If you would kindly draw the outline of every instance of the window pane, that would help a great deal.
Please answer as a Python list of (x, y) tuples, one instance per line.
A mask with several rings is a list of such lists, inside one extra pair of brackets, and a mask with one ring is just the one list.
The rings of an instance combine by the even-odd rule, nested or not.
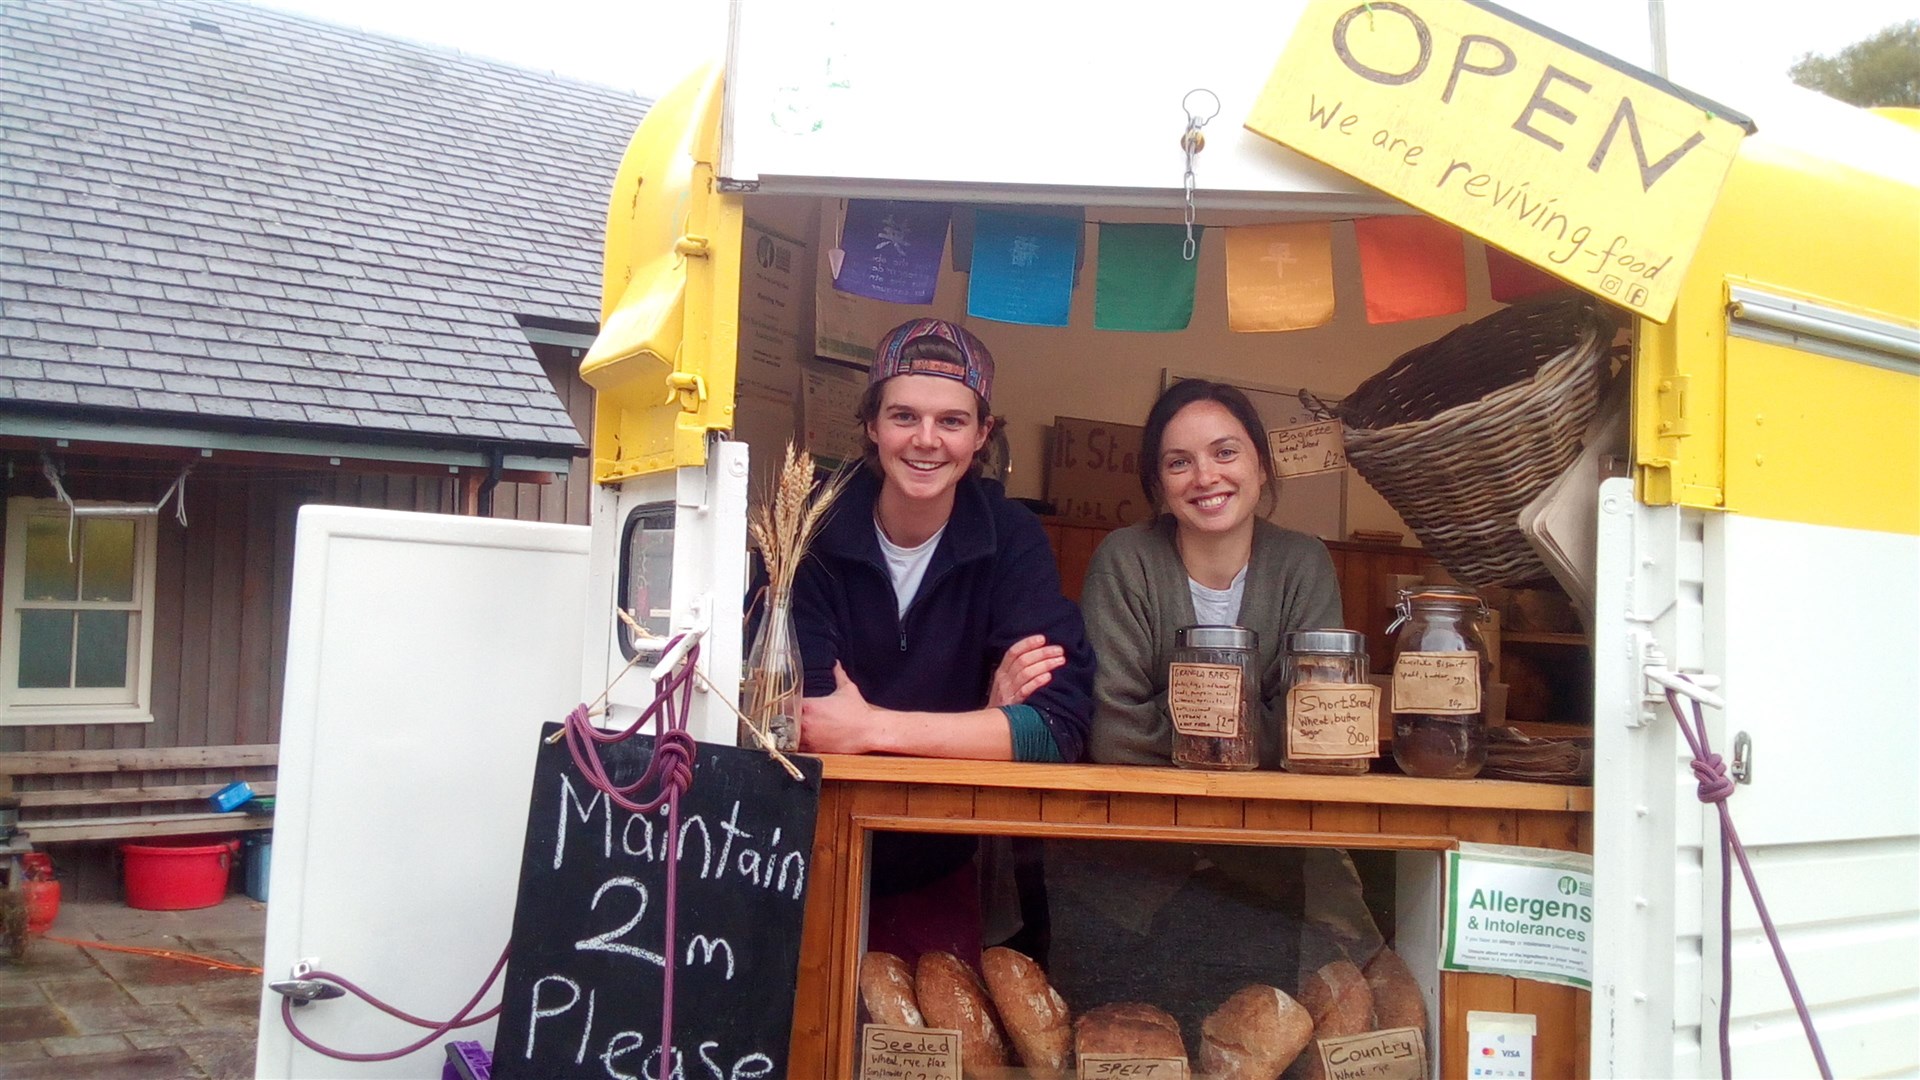
[(78, 613), (78, 644), (74, 686), (90, 688), (121, 687), (126, 686), (129, 633), (131, 613), (123, 611), (82, 611)]
[(129, 519), (90, 519), (82, 521), (80, 537), (82, 575), (81, 596), (83, 600), (123, 602), (133, 600), (134, 562), (136, 523)]
[(70, 601), (77, 598), (78, 562), (69, 560), (67, 547), (68, 519), (64, 514), (33, 514), (28, 517), (25, 563), (25, 599), (32, 601)]
[(66, 611), (27, 610), (21, 612), (19, 688), (67, 688), (71, 686), (70, 669), (74, 613)]

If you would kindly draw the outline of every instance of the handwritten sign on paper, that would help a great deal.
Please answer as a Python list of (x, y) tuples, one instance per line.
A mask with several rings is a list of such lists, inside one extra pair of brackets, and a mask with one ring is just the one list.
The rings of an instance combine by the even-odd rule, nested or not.
[(1148, 1058), (1103, 1054), (1084, 1054), (1077, 1057), (1077, 1077), (1082, 1080), (1184, 1080), (1187, 1076), (1187, 1064), (1183, 1059), (1161, 1058)]
[(1314, 475), (1343, 470), (1347, 466), (1341, 422), (1328, 420), (1275, 430), (1268, 432), (1268, 441), (1276, 472), (1282, 478)]
[(1594, 294), (1658, 322), (1665, 322), (1739, 145), (1752, 123), (1732, 111), (1614, 59), (1484, 5), (1441, 0), (1403, 0), (1389, 5), (1317, 0), (1307, 6), (1244, 126), (1354, 177)]
[(1290, 689), (1288, 696), (1287, 745), (1289, 757), (1305, 759), (1379, 757), (1377, 706), (1380, 688), (1370, 685), (1328, 684), (1303, 683)]
[(1318, 1040), (1317, 1047), (1326, 1080), (1426, 1080), (1428, 1073), (1423, 1033), (1417, 1027), (1375, 1031), (1349, 1037)]
[(1442, 715), (1475, 713), (1481, 710), (1480, 656), (1473, 652), (1410, 652), (1400, 654), (1396, 660), (1393, 675), (1392, 711), (1396, 713), (1416, 713)]
[(1226, 664), (1174, 663), (1169, 666), (1168, 701), (1174, 727), (1181, 735), (1219, 737), (1238, 737), (1241, 732), (1241, 723), (1244, 706), (1242, 671), (1239, 666)]
[(1140, 488), (1138, 457), (1144, 428), (1138, 426), (1056, 416), (1051, 433), (1051, 453), (1048, 459), (1045, 487), (1047, 499), (1054, 504), (1056, 516), (1069, 522), (1113, 526), (1130, 524), (1151, 514)]
[(862, 1025), (860, 1080), (962, 1080), (960, 1032), (951, 1029), (906, 1028), (874, 1024)]

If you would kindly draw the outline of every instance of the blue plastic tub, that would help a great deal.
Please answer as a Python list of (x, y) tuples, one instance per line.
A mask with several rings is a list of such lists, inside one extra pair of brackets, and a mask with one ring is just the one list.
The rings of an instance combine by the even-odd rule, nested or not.
[(270, 877), (272, 838), (270, 833), (255, 833), (247, 836), (245, 843), (245, 893), (253, 900), (264, 903), (268, 901), (268, 889)]

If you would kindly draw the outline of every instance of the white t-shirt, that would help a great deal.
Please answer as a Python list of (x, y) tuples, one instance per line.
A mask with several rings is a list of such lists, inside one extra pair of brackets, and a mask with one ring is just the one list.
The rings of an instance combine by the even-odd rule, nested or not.
[(1248, 567), (1243, 566), (1226, 590), (1211, 589), (1189, 576), (1189, 584), (1192, 602), (1197, 622), (1204, 625), (1235, 625), (1242, 604)]
[(875, 519), (875, 529), (881, 550), (886, 561), (897, 602), (897, 616), (902, 616), (917, 593), (933, 554), (944, 531), (944, 526), (925, 542), (913, 548), (906, 548), (893, 543)]

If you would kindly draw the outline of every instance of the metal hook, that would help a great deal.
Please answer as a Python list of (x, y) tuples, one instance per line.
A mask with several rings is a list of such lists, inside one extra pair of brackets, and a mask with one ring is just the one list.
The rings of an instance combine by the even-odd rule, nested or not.
[[(1203, 127), (1218, 115), (1221, 106), (1217, 95), (1211, 90), (1204, 88), (1195, 88), (1187, 93), (1182, 100), (1182, 107), (1189, 117), (1189, 128), (1196, 130)], [(1196, 94), (1203, 94), (1212, 101), (1212, 110), (1203, 117), (1199, 116), (1190, 103)]]

